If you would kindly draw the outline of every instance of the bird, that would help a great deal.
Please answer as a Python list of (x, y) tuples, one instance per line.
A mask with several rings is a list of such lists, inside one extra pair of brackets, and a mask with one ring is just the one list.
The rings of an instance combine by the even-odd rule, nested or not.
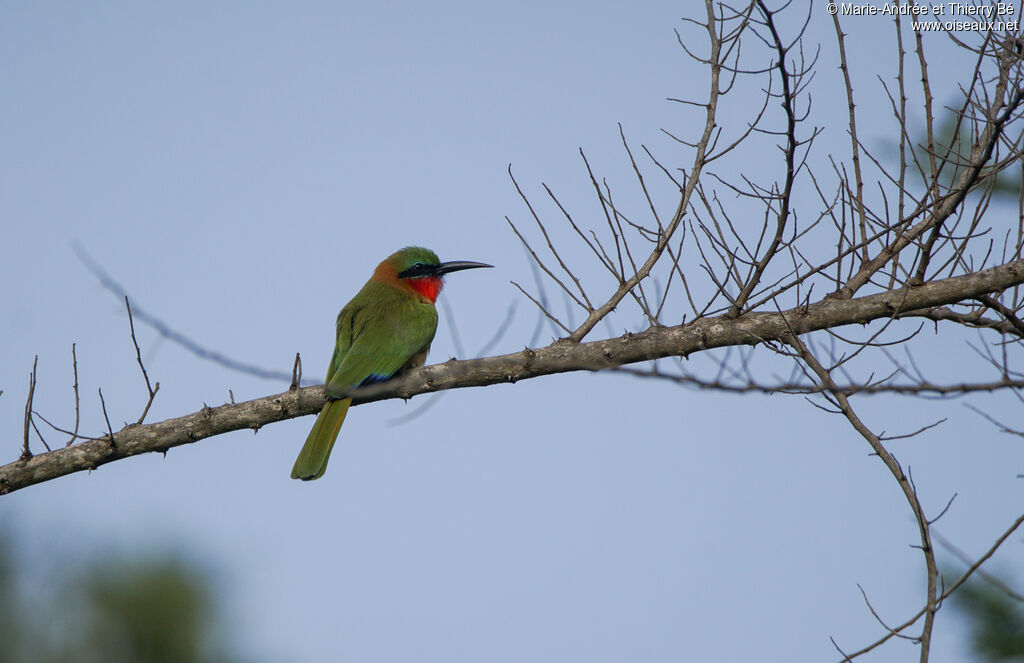
[(339, 312), (336, 323), (336, 343), (323, 388), (329, 401), (323, 407), (294, 464), (291, 474), (292, 479), (315, 480), (324, 475), (330, 455), (351, 402), (349, 392), (360, 386), (385, 381), (408, 370), (423, 365), (436, 331), (438, 319), (435, 303), (443, 287), (443, 275), (462, 270), (494, 267), (488, 264), (469, 261), (441, 262), (434, 252), (424, 247), (408, 246), (394, 253), (380, 263), (364, 286)]

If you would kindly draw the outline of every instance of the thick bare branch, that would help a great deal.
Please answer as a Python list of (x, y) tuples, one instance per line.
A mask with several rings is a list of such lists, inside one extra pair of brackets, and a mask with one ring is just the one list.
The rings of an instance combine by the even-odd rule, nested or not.
[[(642, 333), (578, 344), (563, 340), (539, 349), (529, 349), (513, 354), (463, 361), (453, 361), (417, 369), (405, 377), (362, 388), (352, 394), (356, 403), (411, 396), (440, 390), (507, 383), (575, 370), (595, 370), (671, 356), (682, 356), (717, 347), (752, 345), (769, 341), (787, 341), (792, 335), (893, 317), (901, 311), (942, 306), (1024, 284), (1024, 259), (984, 271), (909, 288), (846, 300), (830, 298), (783, 312), (754, 312), (735, 319), (724, 317), (698, 320), (685, 325), (654, 328)], [(315, 413), (325, 404), (322, 387), (308, 387), (241, 403), (203, 409), (187, 416), (147, 425), (131, 425), (116, 433), (116, 446), (107, 440), (85, 442), (0, 466), (0, 494), (101, 465), (125, 457), (175, 447), (226, 432), (248, 428), (256, 430), (269, 423)]]

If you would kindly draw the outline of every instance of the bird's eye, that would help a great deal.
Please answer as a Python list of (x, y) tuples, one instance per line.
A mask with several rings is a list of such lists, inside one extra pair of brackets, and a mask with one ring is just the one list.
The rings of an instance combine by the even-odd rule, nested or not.
[(419, 261), (413, 263), (407, 268), (398, 274), (399, 278), (418, 278), (431, 275), (433, 271), (431, 265)]

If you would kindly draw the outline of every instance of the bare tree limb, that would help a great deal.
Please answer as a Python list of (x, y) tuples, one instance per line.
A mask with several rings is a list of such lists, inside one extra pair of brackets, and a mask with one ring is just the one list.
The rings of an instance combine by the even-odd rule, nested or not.
[[(685, 356), (710, 348), (748, 345), (789, 339), (793, 335), (846, 325), (888, 319), (904, 309), (919, 309), (947, 305), (1024, 283), (1024, 259), (984, 271), (884, 293), (846, 300), (830, 298), (783, 312), (749, 313), (735, 319), (724, 317), (699, 320), (685, 325), (654, 328), (642, 333), (578, 344), (562, 340), (545, 347), (506, 355), (462, 361), (452, 361), (420, 368), (401, 378), (353, 391), (354, 404), (393, 398), (405, 398), (440, 390), (505, 383), (576, 370), (595, 370), (671, 356)], [(129, 426), (118, 432), (116, 448), (108, 442), (89, 441), (0, 466), (0, 495), (77, 471), (87, 470), (124, 457), (167, 449), (230, 431), (249, 428), (255, 430), (267, 424), (319, 412), (325, 401), (321, 387), (309, 387), (244, 402), (200, 410), (196, 413), (158, 423)]]

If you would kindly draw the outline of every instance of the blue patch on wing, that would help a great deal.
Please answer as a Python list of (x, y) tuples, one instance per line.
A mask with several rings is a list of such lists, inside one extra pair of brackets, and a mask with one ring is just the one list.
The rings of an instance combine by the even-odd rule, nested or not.
[(372, 384), (386, 381), (393, 376), (389, 375), (371, 374), (361, 382), (359, 386), (364, 386)]

